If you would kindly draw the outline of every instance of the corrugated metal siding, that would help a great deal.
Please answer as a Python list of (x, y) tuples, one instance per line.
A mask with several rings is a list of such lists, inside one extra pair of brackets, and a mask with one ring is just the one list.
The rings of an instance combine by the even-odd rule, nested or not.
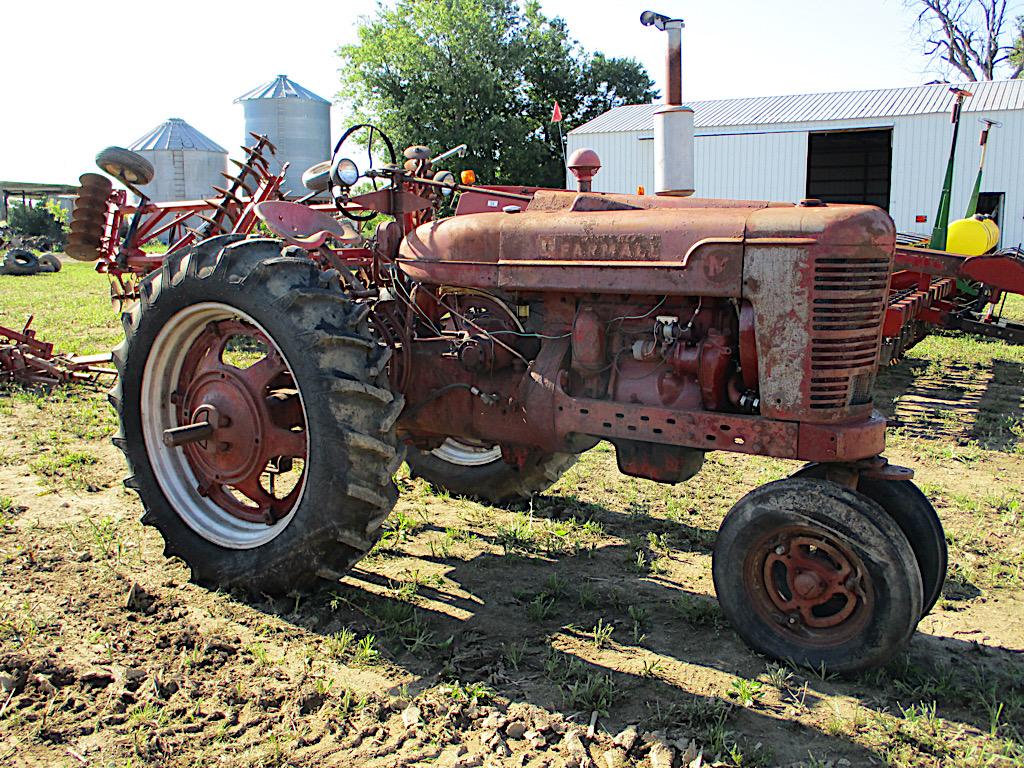
[[(653, 190), (654, 175), (653, 140), (641, 140), (645, 133), (611, 133), (593, 135), (579, 138), (569, 135), (567, 151), (569, 155), (579, 147), (586, 146), (596, 151), (602, 162), (602, 168), (594, 178), (593, 190), (603, 192), (622, 192), (635, 193), (638, 186), (644, 186), (646, 190)], [(574, 188), (575, 178), (567, 173), (567, 188)], [(645, 138), (650, 139), (653, 135), (648, 131)]]
[[(951, 128), (949, 119), (942, 115), (899, 119), (895, 124), (893, 139), (893, 179), (890, 211), (900, 231), (931, 233), (948, 157)], [(981, 192), (1004, 192), (1005, 196), (1002, 217), (1002, 242), (1004, 246), (1017, 245), (1024, 239), (1024, 181), (1021, 171), (1024, 166), (1024, 111), (986, 113), (986, 117), (1003, 123), (1003, 127), (992, 129)], [(965, 211), (975, 179), (980, 153), (978, 141), (981, 126), (973, 119), (962, 122), (958, 143), (951, 211), (952, 218), (959, 218)], [(916, 215), (927, 215), (927, 224), (917, 224), (914, 220)]]
[[(807, 149), (806, 133), (762, 133), (751, 135), (728, 135), (698, 136), (695, 140), (695, 185), (701, 197), (765, 200), (800, 200), (806, 187)], [(751, 168), (757, 168), (757, 173), (751, 173)]]
[[(945, 113), (952, 108), (952, 97), (947, 84), (903, 88), (761, 97), (690, 102), (694, 110), (697, 128), (767, 125), (787, 123), (832, 121)], [(964, 112), (998, 111), (1024, 109), (1024, 80), (974, 83), (961, 85), (974, 94), (965, 104)], [(660, 105), (647, 104), (618, 107), (571, 131), (569, 135), (653, 129), (653, 113)]]
[(330, 116), (328, 103), (303, 99), (257, 99), (243, 102), (245, 139), (250, 132), (268, 136), (277, 148), (272, 170), (277, 170), (278, 164), (290, 163), (282, 189), (297, 197), (307, 193), (301, 182), (302, 173), (313, 165), (330, 159)]
[[(900, 231), (930, 234), (948, 156), (951, 127), (947, 114), (889, 118), (808, 123), (788, 123), (744, 131), (699, 130), (695, 142), (695, 170), (697, 195), (704, 197), (771, 199), (795, 202), (805, 196), (808, 136), (809, 132), (893, 127), (893, 160), (890, 211)], [(1024, 236), (1024, 110), (986, 112), (983, 116), (1004, 123), (991, 134), (982, 192), (1005, 192), (1002, 220), (1003, 245), (1018, 245)], [(638, 184), (653, 189), (653, 147), (651, 130), (595, 134), (568, 134), (568, 152), (587, 145), (597, 151), (604, 166), (593, 182), (597, 191), (634, 192)], [(952, 208), (953, 218), (963, 215), (974, 181), (980, 154), (978, 139), (980, 128), (976, 113), (964, 118), (959, 139)], [(915, 224), (917, 214), (929, 217), (926, 224)], [(572, 178), (567, 174), (567, 186), (572, 187)]]
[(226, 153), (218, 152), (171, 150), (143, 150), (139, 153), (152, 163), (156, 172), (153, 182), (140, 188), (155, 202), (202, 199), (210, 197), (213, 192), (213, 185), (224, 185), (222, 174), (226, 169), (227, 161)]
[[(695, 143), (695, 182), (699, 196), (744, 199), (800, 200), (804, 195), (802, 190), (806, 185), (806, 133), (762, 134), (697, 136)], [(582, 137), (569, 136), (568, 153), (584, 146), (594, 149), (602, 160), (602, 168), (593, 181), (593, 190), (604, 192), (635, 192), (638, 186), (653, 191), (653, 133), (630, 133), (599, 134)], [(574, 180), (569, 174), (566, 187), (572, 188)], [(759, 168), (756, 174), (749, 173), (752, 167)]]

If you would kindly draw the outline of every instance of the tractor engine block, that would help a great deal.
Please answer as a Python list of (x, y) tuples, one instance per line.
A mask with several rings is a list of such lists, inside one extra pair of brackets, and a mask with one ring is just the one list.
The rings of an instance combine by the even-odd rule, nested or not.
[(538, 191), (527, 209), (454, 218), (423, 224), (403, 241), (397, 263), (417, 283), (413, 296), (418, 313), (404, 364), (410, 368), (403, 391), (410, 405), (399, 423), (405, 437), (417, 447), (429, 448), (447, 436), (499, 445), (514, 464), (517, 446), (569, 452), (583, 450), (603, 438), (615, 443), (623, 472), (665, 481), (685, 480), (695, 454), (717, 449), (818, 461), (854, 461), (877, 455), (884, 445), (884, 420), (874, 412), (871, 400), (895, 241), (891, 220), (879, 209), (805, 202), (801, 205)]

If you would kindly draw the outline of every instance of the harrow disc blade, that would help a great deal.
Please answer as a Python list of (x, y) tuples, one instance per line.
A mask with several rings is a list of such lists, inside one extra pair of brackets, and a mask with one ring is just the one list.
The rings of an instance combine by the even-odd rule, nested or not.
[(86, 262), (90, 262), (95, 261), (101, 257), (102, 253), (97, 247), (86, 244), (79, 244), (69, 243), (65, 249), (65, 254), (75, 260)]

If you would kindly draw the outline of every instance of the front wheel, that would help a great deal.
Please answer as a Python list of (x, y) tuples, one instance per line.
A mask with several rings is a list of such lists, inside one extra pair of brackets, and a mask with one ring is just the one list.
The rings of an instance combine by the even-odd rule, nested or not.
[(738, 502), (723, 521), (713, 552), (713, 581), (723, 612), (741, 637), (752, 649), (778, 659), (834, 672), (851, 672), (885, 663), (906, 645), (922, 613), (923, 592), (921, 576), (912, 547), (899, 527), (880, 505), (860, 493), (827, 481), (790, 478), (757, 488)]
[[(920, 489), (911, 480), (884, 480), (861, 476), (857, 486), (857, 491), (878, 503), (900, 527), (914, 552), (921, 573), (924, 593), (922, 617), (930, 612), (939, 598), (946, 576), (948, 564), (948, 554), (944, 531), (940, 520), (932, 504)], [(825, 465), (811, 463), (793, 474), (793, 478), (826, 479), (827, 470)]]
[(410, 449), (406, 459), (413, 476), (423, 478), (432, 485), (453, 494), (495, 504), (504, 504), (526, 500), (550, 487), (575, 463), (577, 457), (573, 454), (532, 452), (521, 467), (503, 461), (501, 446), (479, 444), (448, 437), (441, 445), (430, 451)]
[(279, 241), (226, 236), (211, 239), (171, 257), (140, 284), (140, 300), (124, 318), (127, 339), (113, 354), (120, 376), (111, 397), (122, 426), (115, 443), (124, 451), (131, 473), (125, 484), (137, 491), (145, 509), (143, 523), (156, 527), (166, 542), (165, 554), (180, 556), (191, 569), (193, 580), (210, 587), (240, 589), (255, 593), (280, 594), (313, 587), (319, 577), (335, 578), (371, 549), (398, 494), (391, 476), (400, 463), (393, 426), (403, 403), (390, 392), (381, 369), (383, 349), (370, 337), (362, 311), (342, 293), (337, 278), (320, 272), (307, 258), (284, 256)]

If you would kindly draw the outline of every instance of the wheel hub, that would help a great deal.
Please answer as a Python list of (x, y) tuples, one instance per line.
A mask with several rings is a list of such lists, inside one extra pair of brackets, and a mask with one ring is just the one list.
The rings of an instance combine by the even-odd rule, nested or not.
[(777, 624), (799, 633), (815, 633), (818, 639), (827, 644), (840, 642), (859, 625), (859, 617), (871, 606), (870, 590), (865, 588), (865, 573), (857, 554), (821, 531), (791, 529), (777, 532), (762, 544), (759, 568), (753, 562), (746, 572), (759, 609), (774, 618)]
[(228, 370), (222, 372), (212, 371), (198, 377), (190, 386), (184, 402), (183, 417), (191, 423), (209, 422), (214, 429), (212, 438), (191, 443), (184, 450), (197, 469), (215, 481), (229, 484), (245, 478), (252, 473), (260, 456), (259, 447), (262, 435), (260, 408), (244, 379)]
[(813, 571), (798, 571), (794, 579), (794, 585), (795, 593), (802, 599), (812, 600), (820, 596), (826, 588), (827, 582)]

